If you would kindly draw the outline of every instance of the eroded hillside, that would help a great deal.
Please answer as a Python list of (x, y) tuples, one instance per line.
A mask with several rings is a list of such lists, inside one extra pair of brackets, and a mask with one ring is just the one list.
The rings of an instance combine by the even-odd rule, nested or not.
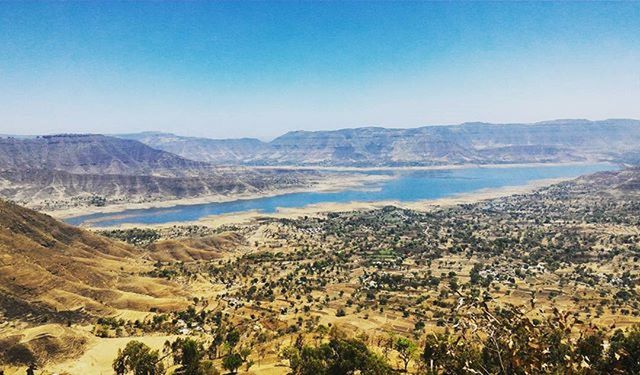
[(32, 320), (36, 322), (45, 320), (62, 321), (68, 318), (83, 319), (111, 314), (118, 309), (134, 308), (145, 311), (152, 308), (160, 310), (176, 308), (183, 304), (182, 294), (177, 286), (169, 282), (137, 276), (143, 271), (152, 267), (144, 252), (137, 248), (61, 223), (50, 217), (0, 200), (0, 294), (3, 302), (0, 307), (5, 317)]
[(313, 184), (312, 173), (307, 173), (277, 170), (259, 171), (246, 168), (233, 169), (214, 167), (208, 163), (189, 160), (165, 151), (157, 150), (136, 141), (98, 135), (59, 135), (24, 139), (0, 138), (0, 197), (40, 210), (52, 211), (77, 207), (99, 207), (107, 205), (151, 202), (199, 197), (218, 197), (306, 187)]
[(331, 131), (292, 131), (269, 142), (264, 142), (254, 139), (242, 139), (214, 140), (205, 138), (185, 137), (162, 133), (147, 133), (123, 135), (122, 137), (135, 139), (154, 147), (192, 159), (220, 164), (253, 165), (340, 166), (370, 167), (375, 166), (425, 166), (475, 163), (481, 164), (529, 163), (591, 161), (636, 161), (640, 139), (640, 121), (611, 119), (600, 121), (576, 120), (559, 120), (528, 124), (505, 124), (469, 123), (453, 126), (431, 126), (409, 129), (389, 129), (377, 127), (346, 129)]

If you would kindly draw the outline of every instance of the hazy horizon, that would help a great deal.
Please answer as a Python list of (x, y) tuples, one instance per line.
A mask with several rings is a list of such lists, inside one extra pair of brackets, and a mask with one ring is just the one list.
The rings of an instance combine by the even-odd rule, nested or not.
[(329, 130), (375, 126), (390, 128), (411, 128), (435, 124), (453, 125), (465, 122), (528, 123), (563, 118), (640, 118), (640, 3), (444, 3), (118, 3), (99, 2), (3, 3), (0, 8), (0, 134), (100, 133), (113, 134), (157, 131), (221, 139), (249, 137), (267, 140), (293, 130)]
[(533, 125), (561, 121), (587, 121), (591, 122), (606, 121), (640, 121), (640, 119), (626, 118), (612, 118), (602, 119), (570, 118), (562, 119), (550, 119), (534, 122), (525, 122), (495, 123), (476, 121), (466, 121), (461, 123), (441, 124), (427, 124), (410, 127), (403, 127), (359, 126), (330, 129), (314, 129), (310, 130), (304, 129), (292, 129), (271, 137), (261, 137), (248, 135), (236, 137), (222, 137), (200, 136), (182, 132), (180, 130), (174, 131), (144, 130), (132, 132), (108, 133), (86, 132), (60, 132), (38, 133), (0, 133), (0, 137), (22, 137), (27, 138), (41, 136), (50, 136), (70, 134), (102, 135), (107, 136), (118, 136), (140, 134), (146, 133), (153, 134), (171, 134), (177, 136), (209, 139), (216, 140), (245, 139), (258, 139), (264, 142), (269, 142), (279, 137), (288, 133), (299, 132), (325, 132), (349, 130), (353, 130), (367, 128), (372, 128), (395, 129), (399, 130), (414, 129), (426, 127), (451, 127), (469, 124), (506, 125)]

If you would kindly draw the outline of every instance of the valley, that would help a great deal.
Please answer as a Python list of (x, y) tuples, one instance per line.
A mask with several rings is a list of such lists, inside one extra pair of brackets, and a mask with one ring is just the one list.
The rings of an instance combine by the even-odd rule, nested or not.
[(77, 1), (1, 0), (0, 11), (0, 375), (640, 375), (640, 1)]
[(637, 161), (637, 145), (640, 141), (640, 123), (635, 120), (610, 119), (599, 121), (577, 120), (559, 120), (530, 124), (500, 124), (468, 123), (452, 126), (429, 126), (411, 129), (362, 128), (312, 132), (291, 132), (268, 142), (251, 139), (210, 139), (151, 132), (110, 136), (94, 134), (64, 134), (27, 137), (11, 136), (0, 138), (0, 196), (25, 206), (53, 214), (60, 218), (98, 212), (115, 212), (130, 209), (226, 201), (305, 192), (322, 192), (361, 187), (392, 174), (407, 171), (452, 171), (477, 168), (516, 168), (520, 166), (556, 166), (612, 164), (631, 165)]
[[(40, 374), (221, 374), (380, 374), (583, 374), (634, 373), (638, 327), (640, 169), (633, 166), (636, 122), (609, 121), (604, 123), (577, 121), (562, 141), (567, 146), (560, 158), (544, 134), (570, 124), (554, 122), (521, 127), (521, 141), (510, 140), (498, 125), (463, 125), (445, 130), (434, 127), (406, 130), (361, 129), (288, 135), (299, 146), (310, 136), (315, 161), (298, 157), (290, 144), (281, 150), (294, 159), (252, 160), (253, 151), (279, 155), (270, 147), (252, 141), (214, 142), (219, 151), (240, 159), (214, 162), (215, 156), (186, 155), (186, 151), (210, 152), (209, 146), (162, 150), (148, 138), (138, 140), (99, 135), (63, 135), (0, 139), (0, 246), (0, 371), (10, 375), (34, 371)], [(522, 141), (540, 152), (477, 158), (480, 143), (491, 138), (522, 150)], [(366, 157), (341, 151), (336, 135), (352, 141), (367, 139), (385, 144)], [(579, 129), (597, 133), (605, 125), (607, 148), (596, 142), (588, 145), (575, 134)], [(447, 138), (451, 141), (422, 144), (429, 150), (413, 151), (405, 136), (417, 141), (422, 133)], [(387, 152), (402, 143), (408, 152), (428, 159), (402, 162)], [(458, 132), (478, 139), (461, 146)], [(382, 141), (380, 135), (396, 134)]]
[[(6, 314), (13, 309), (6, 304), (0, 335), (9, 345), (2, 358), (13, 361), (5, 371), (25, 371), (16, 360), (33, 357), (42, 373), (111, 373), (117, 349), (134, 340), (159, 351), (163, 368), (173, 371), (185, 366), (179, 354), (186, 342), (198, 348), (198, 366), (228, 368), (228, 358), (236, 358), (242, 371), (259, 374), (277, 374), (307, 370), (312, 351), (360, 345), (364, 365), (382, 374), (395, 368), (413, 373), (483, 370), (498, 374), (501, 366), (543, 373), (601, 374), (614, 367), (627, 374), (633, 362), (625, 345), (636, 336), (632, 327), (639, 322), (638, 285), (640, 171), (634, 168), (598, 173), (536, 189), (532, 192), (417, 210), (389, 206), (377, 209), (337, 212), (293, 218), (257, 218), (247, 222), (214, 227), (192, 225), (104, 230), (94, 233), (60, 224), (39, 214), (8, 204), (3, 210), (15, 216), (2, 229), (13, 239), (21, 233), (42, 233), (43, 224), (52, 236), (38, 237), (38, 247), (56, 249), (72, 239), (77, 246), (112, 249), (128, 264), (109, 266), (123, 295), (101, 296), (96, 288), (114, 282), (107, 278), (83, 281), (82, 274), (55, 263), (18, 263), (10, 245), (3, 247), (4, 264), (16, 264), (8, 275), (43, 267), (53, 273), (74, 272), (79, 282), (94, 283), (77, 291), (63, 283), (39, 290), (21, 278), (3, 284), (3, 294), (17, 299), (37, 319), (30, 320)], [(74, 349), (57, 344), (69, 356), (44, 354), (42, 346), (56, 339), (75, 344)], [(72, 312), (54, 302), (69, 293), (78, 293)], [(587, 339), (596, 354), (581, 351)], [(562, 347), (550, 338), (561, 333)], [(487, 346), (496, 344), (496, 352), (487, 352)], [(31, 357), (15, 357), (16, 353), (31, 353)], [(525, 335), (513, 327), (528, 327)], [(45, 322), (39, 309), (49, 312)], [(602, 346), (612, 340), (620, 346)], [(83, 255), (67, 254), (81, 261)]]
[(77, 215), (81, 211), (75, 210), (51, 212), (58, 217), (63, 217), (70, 224), (92, 227), (126, 226), (192, 222), (207, 222), (219, 216), (282, 214), (286, 212), (302, 212), (310, 214), (329, 211), (343, 210), (348, 207), (379, 207), (390, 204), (406, 206), (425, 204), (435, 199), (452, 198), (462, 195), (474, 195), (479, 193), (522, 188), (531, 185), (539, 185), (545, 182), (571, 179), (583, 174), (616, 169), (615, 164), (595, 164), (523, 165), (515, 166), (505, 165), (498, 167), (473, 167), (469, 166), (450, 169), (397, 169), (332, 172), (321, 174), (314, 186), (289, 192), (277, 191), (272, 194), (264, 193), (225, 199), (221, 203), (215, 196), (202, 199), (186, 199), (173, 202), (167, 201), (165, 206), (158, 207), (156, 203), (149, 207), (133, 204), (122, 206), (122, 210), (115, 210), (117, 206), (106, 207), (110, 212), (97, 212), (96, 208), (86, 209), (86, 215)]

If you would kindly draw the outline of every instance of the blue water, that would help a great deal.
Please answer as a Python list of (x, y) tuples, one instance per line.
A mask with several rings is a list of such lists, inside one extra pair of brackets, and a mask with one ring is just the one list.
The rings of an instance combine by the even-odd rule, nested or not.
[(279, 208), (303, 207), (311, 204), (333, 202), (338, 203), (355, 202), (369, 202), (391, 200), (407, 202), (428, 199), (440, 198), (487, 188), (524, 185), (534, 180), (565, 177), (574, 177), (595, 172), (618, 169), (614, 164), (592, 164), (585, 165), (494, 168), (475, 168), (429, 171), (376, 172), (376, 174), (391, 174), (393, 179), (356, 189), (345, 190), (337, 192), (311, 192), (286, 194), (270, 197), (251, 199), (243, 199), (234, 201), (158, 208), (127, 210), (115, 213), (99, 213), (70, 218), (65, 221), (74, 225), (86, 225), (104, 227), (114, 226), (127, 223), (142, 224), (159, 224), (171, 222), (194, 221), (207, 216), (255, 210), (265, 213), (274, 213)]

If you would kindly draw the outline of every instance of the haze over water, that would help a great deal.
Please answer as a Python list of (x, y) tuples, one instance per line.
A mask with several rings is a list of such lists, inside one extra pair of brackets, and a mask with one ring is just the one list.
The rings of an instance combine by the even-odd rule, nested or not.
[(389, 171), (377, 173), (395, 175), (393, 179), (356, 189), (351, 189), (334, 192), (313, 192), (293, 193), (261, 198), (169, 207), (127, 210), (114, 213), (98, 213), (69, 218), (66, 222), (75, 225), (83, 225), (103, 227), (117, 226), (123, 224), (160, 224), (172, 222), (182, 222), (195, 221), (208, 216), (243, 212), (255, 210), (262, 213), (274, 213), (280, 208), (297, 208), (320, 203), (339, 203), (393, 201), (408, 202), (449, 197), (458, 194), (471, 192), (483, 189), (525, 185), (536, 180), (562, 178), (571, 178), (590, 173), (618, 169), (614, 164), (601, 164), (521, 167), (488, 168), (484, 167), (429, 171)]

